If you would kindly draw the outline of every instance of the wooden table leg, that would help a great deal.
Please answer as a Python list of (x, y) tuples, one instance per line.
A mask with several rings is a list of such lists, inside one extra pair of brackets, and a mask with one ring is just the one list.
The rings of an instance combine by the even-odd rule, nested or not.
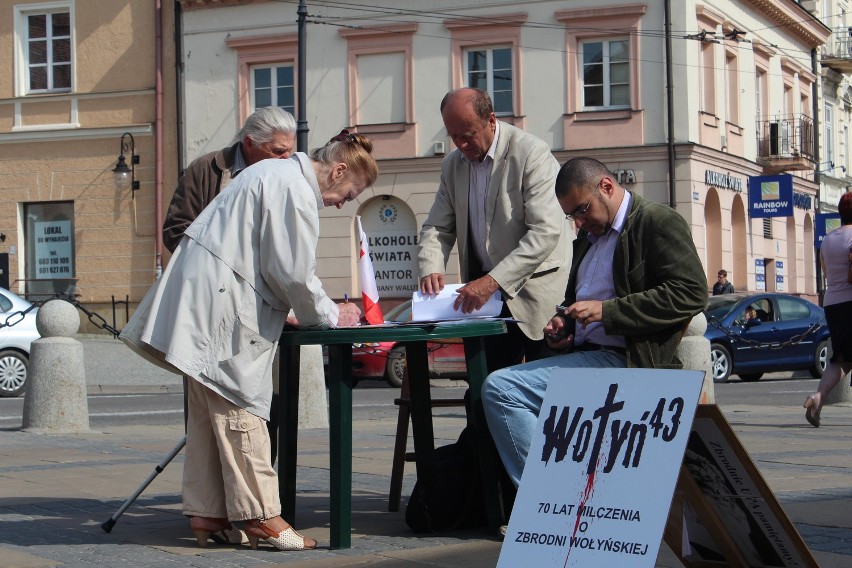
[(297, 459), (299, 386), (300, 364), (300, 346), (282, 346), (280, 351), (279, 372), (279, 393), (280, 399), (279, 410), (278, 463), (279, 496), (282, 508), (282, 516), (287, 522), (296, 526), (295, 512)]
[(351, 525), (352, 449), (352, 344), (329, 345), (329, 402), (330, 450), (330, 511), (331, 515), (330, 526), (330, 545), (332, 549), (351, 548)]
[(426, 479), (427, 472), (426, 465), (434, 449), (434, 438), (432, 418), (431, 396), (429, 379), (428, 360), (425, 341), (404, 342), (409, 378), (409, 386), (412, 434), (414, 445), (417, 475), (419, 479)]
[(481, 393), (482, 386), (488, 374), (486, 360), (484, 342), (483, 338), (465, 338), (464, 343), (470, 389), (471, 417), (477, 433), (477, 444), (482, 484), (482, 488), (486, 509), (486, 514), (489, 528), (496, 534), (501, 524), (504, 524), (502, 499), (497, 466), (499, 458), (485, 420), (482, 408)]

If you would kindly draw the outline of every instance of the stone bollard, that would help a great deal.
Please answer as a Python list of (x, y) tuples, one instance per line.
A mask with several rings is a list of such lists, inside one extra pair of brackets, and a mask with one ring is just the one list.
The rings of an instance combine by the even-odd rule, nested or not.
[(707, 327), (707, 321), (704, 313), (699, 313), (691, 321), (677, 349), (677, 355), (683, 364), (684, 370), (693, 370), (704, 371), (705, 375), (699, 400), (699, 404), (715, 404), (714, 382), (712, 376), (710, 341), (704, 337)]
[(79, 330), (80, 320), (77, 308), (63, 300), (51, 300), (43, 305), (38, 311), (36, 323), (41, 338), (32, 342), (28, 373), (28, 381), (24, 404), (22, 428), (29, 431), (57, 432), (66, 433), (89, 431), (89, 423), (83, 345), (72, 337)]
[(327, 393), (326, 389), (322, 350), (321, 345), (305, 345), (300, 348), (299, 426), (305, 428), (329, 428)]
[[(327, 392), (326, 392), (322, 349), (321, 345), (305, 345), (300, 347), (299, 415), (298, 420), (299, 428), (328, 428), (329, 424), (328, 413)], [(273, 377), (279, 377), (280, 351), (274, 359), (273, 370)], [(279, 393), (279, 385), (276, 379), (274, 386), (274, 392)]]

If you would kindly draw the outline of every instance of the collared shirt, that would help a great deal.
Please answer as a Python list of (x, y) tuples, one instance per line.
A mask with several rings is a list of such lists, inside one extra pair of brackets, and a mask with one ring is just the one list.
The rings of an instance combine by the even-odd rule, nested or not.
[(235, 177), (244, 169), (249, 166), (245, 161), (242, 151), (242, 143), (240, 143), (235, 153), (234, 162), (230, 169), (231, 178)]
[[(610, 229), (598, 238), (590, 233), (586, 236), (593, 244), (580, 263), (577, 276), (576, 301), (589, 300), (608, 300), (616, 297), (612, 269), (615, 249), (624, 227), (632, 196), (625, 191), (623, 199), (616, 214)], [(574, 341), (575, 345), (590, 343), (621, 347), (625, 347), (624, 337), (619, 335), (607, 335), (602, 322), (595, 322), (587, 325), (584, 330), (579, 323), (576, 327)]]
[(481, 162), (469, 161), (463, 154), (461, 159), (470, 165), (469, 200), (470, 241), (473, 245), (473, 249), (480, 262), (483, 272), (490, 272), (493, 267), (488, 255), (486, 245), (487, 228), (486, 215), (486, 199), (500, 130), (499, 121), (496, 123), (494, 137), (487, 153)]

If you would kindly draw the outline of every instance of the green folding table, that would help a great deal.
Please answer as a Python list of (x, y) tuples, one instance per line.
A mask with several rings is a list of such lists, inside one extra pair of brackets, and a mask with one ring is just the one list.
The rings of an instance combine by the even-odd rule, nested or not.
[[(406, 324), (383, 327), (370, 326), (324, 330), (285, 330), (281, 337), (280, 393), (279, 486), (283, 518), (295, 524), (300, 345), (328, 345), (329, 359), (330, 514), (330, 539), (332, 548), (349, 548), (351, 544), (352, 422), (352, 343), (396, 341), (405, 346), (410, 387), (410, 405), (417, 474), (421, 476), (434, 446), (426, 341), (454, 338), (463, 338), (473, 408), (480, 406), (480, 391), (487, 374), (483, 337), (505, 333), (505, 322), (497, 319), (470, 319), (436, 324)], [(479, 455), (489, 527), (496, 532), (503, 519), (496, 465), (498, 459), (486, 426), (481, 423), (477, 429), (480, 438)], [(474, 422), (478, 413), (472, 412)]]

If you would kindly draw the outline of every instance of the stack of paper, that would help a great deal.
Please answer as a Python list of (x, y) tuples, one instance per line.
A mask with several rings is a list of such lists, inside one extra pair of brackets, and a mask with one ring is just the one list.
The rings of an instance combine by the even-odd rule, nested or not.
[(448, 284), (438, 295), (425, 295), (418, 291), (413, 294), (412, 303), (412, 321), (416, 322), (431, 321), (443, 321), (485, 317), (498, 317), (502, 309), (502, 297), (499, 291), (494, 293), (482, 308), (468, 314), (455, 310), (453, 306), (458, 296), (457, 290), (464, 284)]

